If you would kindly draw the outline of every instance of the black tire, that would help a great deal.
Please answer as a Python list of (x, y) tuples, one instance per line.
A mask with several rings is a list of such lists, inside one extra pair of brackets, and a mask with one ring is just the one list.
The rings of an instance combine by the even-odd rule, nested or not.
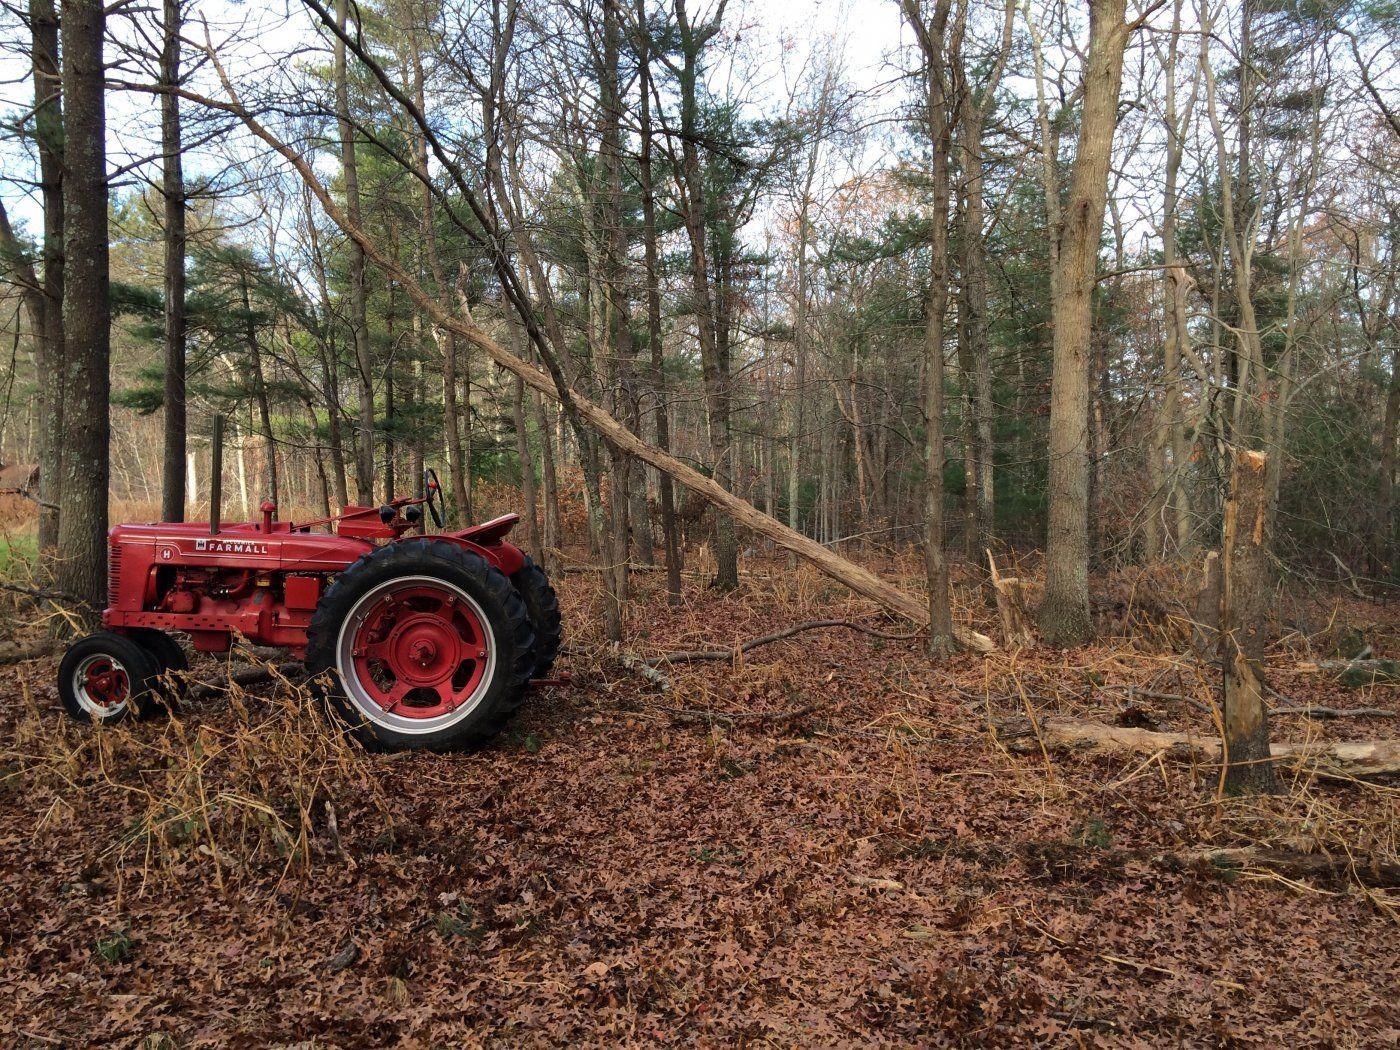
[(543, 569), (534, 563), (527, 554), (523, 567), (509, 578), (526, 605), (535, 635), (533, 677), (546, 677), (557, 660), (562, 638), (562, 619), (556, 593)]
[[(507, 577), (481, 557), (447, 540), (424, 539), (395, 542), (365, 555), (341, 573), (323, 595), (309, 625), (306, 667), (317, 687), (347, 723), (354, 735), (370, 750), (432, 749), (460, 750), (481, 745), (499, 733), (523, 701), (533, 666), (534, 636), (527, 607)], [(418, 719), (397, 714), (377, 704), (360, 681), (354, 666), (356, 636), (350, 634), (394, 589), (410, 585), (454, 592), (457, 599), (467, 598), (473, 617), (490, 636), (486, 669), (468, 702), (444, 715)], [(438, 685), (426, 690), (437, 694)], [(349, 664), (348, 676), (341, 663)]]
[(160, 673), (158, 681), (159, 699), (173, 705), (180, 697), (184, 683), (184, 675), (189, 669), (188, 655), (178, 641), (171, 635), (161, 630), (149, 628), (136, 628), (128, 630), (128, 635), (155, 656), (160, 666)]
[(137, 628), (129, 631), (129, 635), (154, 654), (164, 669), (168, 671), (185, 672), (189, 670), (188, 656), (182, 646), (172, 635), (160, 630), (148, 628)]
[[(68, 648), (60, 662), (58, 678), (58, 692), (66, 712), (77, 721), (92, 724), (111, 724), (131, 717), (144, 718), (161, 710), (157, 686), (162, 667), (154, 654), (132, 639), (107, 630), (79, 639)], [(113, 673), (125, 677), (124, 700), (103, 702), (95, 684), (102, 676)], [(114, 685), (113, 692), (122, 688)]]

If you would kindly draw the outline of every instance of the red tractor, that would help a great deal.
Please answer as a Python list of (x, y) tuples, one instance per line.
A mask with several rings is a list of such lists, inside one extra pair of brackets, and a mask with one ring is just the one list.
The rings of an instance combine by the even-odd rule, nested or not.
[(236, 633), (254, 644), (284, 648), (304, 660), (309, 675), (363, 743), (374, 749), (456, 749), (481, 743), (499, 732), (521, 704), (532, 680), (547, 675), (560, 649), (561, 621), (556, 596), (544, 572), (505, 537), (519, 519), (514, 513), (461, 531), (425, 533), (423, 509), (441, 531), (444, 505), (437, 475), (426, 470), (423, 496), (398, 498), (381, 507), (350, 506), (334, 517), (302, 523), (277, 521), (275, 505), (263, 503), (261, 522), (220, 525), (216, 491), (212, 523), (117, 525), (109, 533), (109, 594), (101, 631), (74, 642), (59, 665), (59, 693), (68, 712), (80, 721), (106, 723), (156, 712), (169, 698), (169, 672), (187, 669), (186, 654), (170, 633), (187, 633), (198, 652), (226, 652)]

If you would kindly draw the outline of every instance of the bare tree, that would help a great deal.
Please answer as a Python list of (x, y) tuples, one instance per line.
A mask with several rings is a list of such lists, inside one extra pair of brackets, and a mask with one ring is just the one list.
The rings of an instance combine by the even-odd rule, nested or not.
[(1131, 28), (1125, 21), (1126, 0), (1091, 0), (1089, 44), (1083, 71), (1083, 99), (1078, 141), (1062, 228), (1050, 231), (1058, 244), (1053, 295), (1054, 341), (1049, 448), (1049, 510), (1045, 594), (1038, 617), (1043, 640), (1052, 645), (1069, 646), (1085, 643), (1092, 634), (1088, 598), (1089, 399), (1089, 358), (1092, 328), (1092, 306), (1106, 203), (1108, 173), (1117, 116), (1125, 47)]
[(58, 544), (62, 554), (55, 573), (59, 589), (85, 603), (85, 615), (92, 618), (105, 604), (108, 511), (110, 378), (109, 373), (111, 302), (110, 295), (105, 101), (103, 55), (105, 12), (101, 0), (65, 0), (62, 7), (62, 74), (65, 112), (64, 161), (64, 251), (65, 261), (63, 311), (66, 352), (63, 392), (66, 404), (64, 470)]

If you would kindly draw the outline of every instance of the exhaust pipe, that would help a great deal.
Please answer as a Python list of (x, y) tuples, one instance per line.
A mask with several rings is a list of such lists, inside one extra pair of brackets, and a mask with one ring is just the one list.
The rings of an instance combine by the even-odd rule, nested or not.
[(221, 525), (222, 461), (223, 432), (225, 419), (222, 414), (213, 415), (212, 426), (210, 501), (210, 534), (215, 536), (219, 533)]

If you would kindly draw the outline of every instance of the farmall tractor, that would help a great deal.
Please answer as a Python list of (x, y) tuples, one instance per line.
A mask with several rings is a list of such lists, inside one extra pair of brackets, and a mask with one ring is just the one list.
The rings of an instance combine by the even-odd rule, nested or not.
[[(174, 673), (188, 669), (185, 654), (171, 632), (187, 633), (197, 652), (228, 652), (236, 633), (255, 645), (280, 647), (303, 659), (312, 681), (366, 746), (376, 749), (426, 748), (449, 751), (478, 744), (497, 734), (521, 704), (533, 680), (548, 676), (561, 644), (561, 618), (555, 594), (543, 571), (505, 537), (519, 519), (514, 513), (459, 531), (443, 532), (443, 500), (437, 475), (428, 470), (422, 496), (398, 498), (380, 507), (350, 506), (331, 518), (299, 523), (276, 520), (276, 506), (265, 501), (260, 522), (220, 524), (216, 490), (211, 523), (118, 525), (109, 534), (109, 594), (101, 631), (74, 642), (59, 665), (59, 692), (66, 710), (77, 720), (100, 723), (150, 715), (170, 700)], [(424, 508), (438, 531), (427, 535)]]

